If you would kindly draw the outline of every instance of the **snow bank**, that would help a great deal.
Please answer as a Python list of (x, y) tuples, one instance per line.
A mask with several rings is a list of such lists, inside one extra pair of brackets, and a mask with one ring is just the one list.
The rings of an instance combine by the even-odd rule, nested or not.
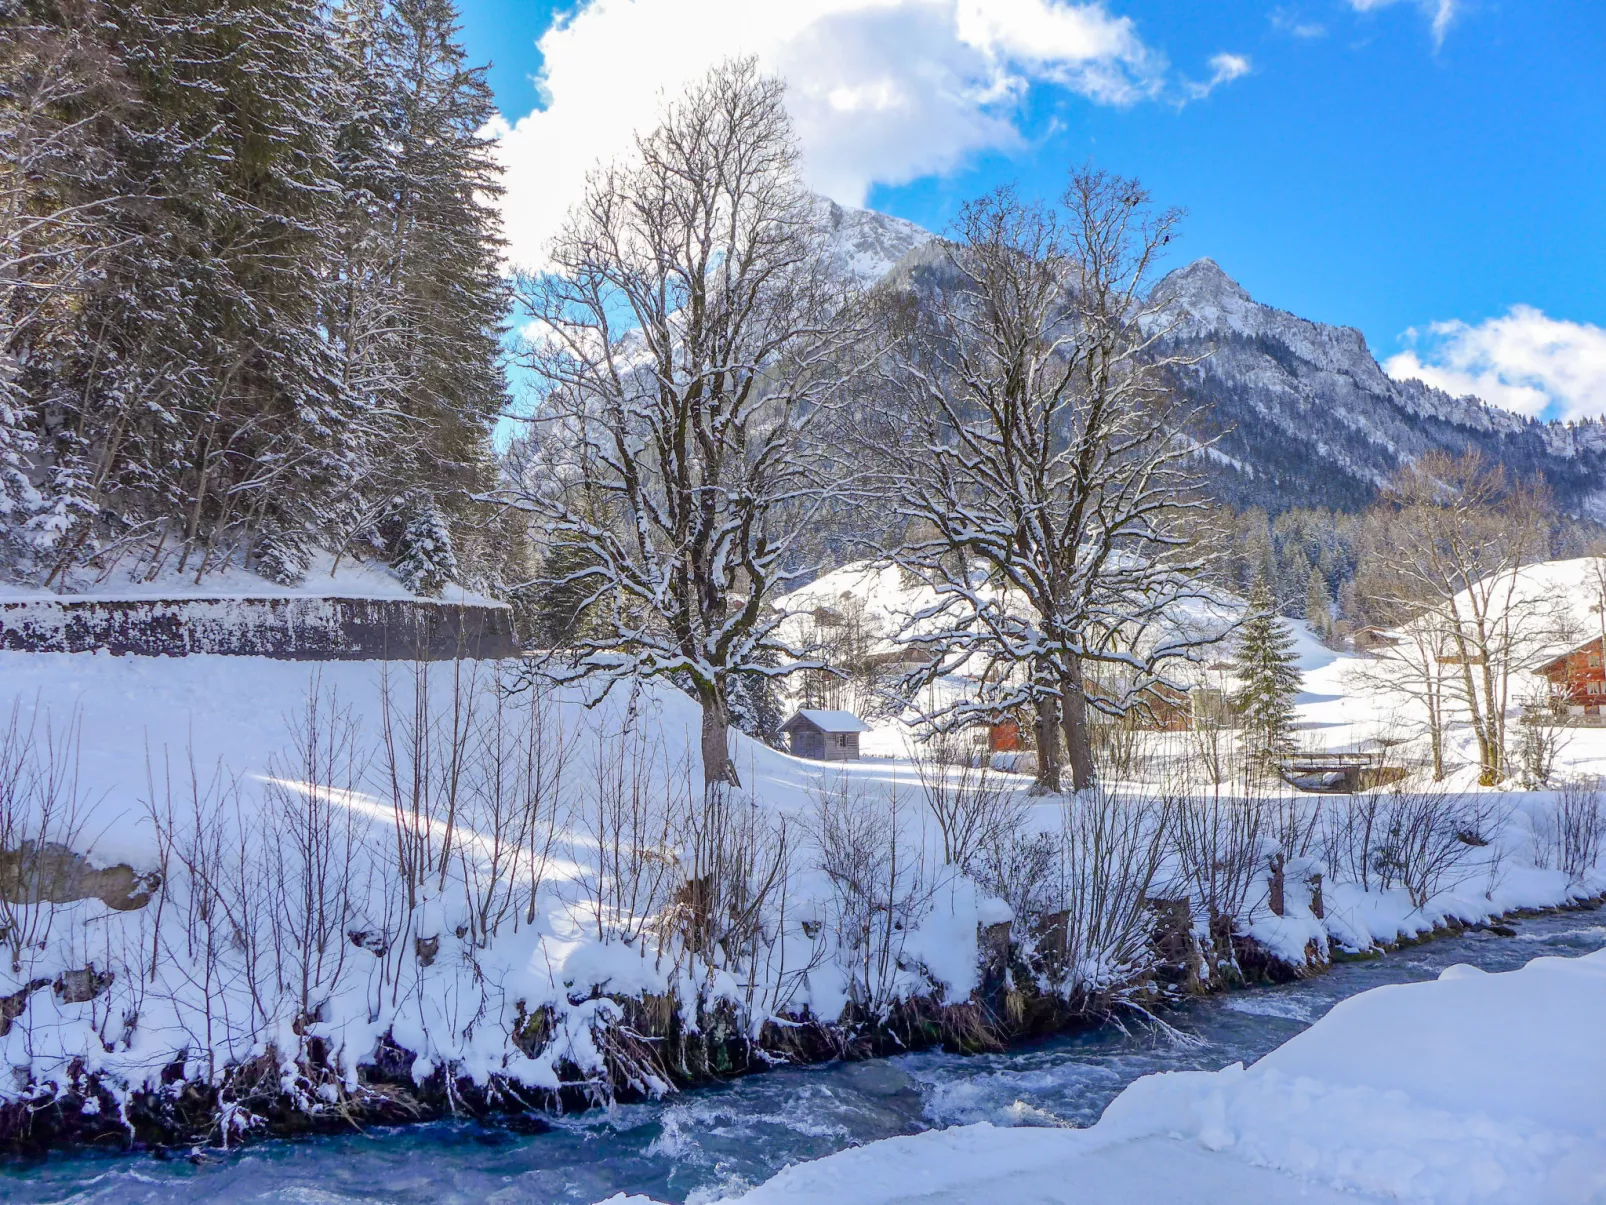
[(1606, 1017), (1606, 951), (1575, 959), (1541, 958), (1514, 972), (1490, 975), (1466, 966), (1449, 967), (1436, 982), (1382, 987), (1352, 998), (1253, 1067), (1150, 1075), (1131, 1084), (1090, 1130), (1000, 1129), (984, 1124), (883, 1141), (789, 1169), (741, 1199), (756, 1205), (828, 1200), (841, 1205), (902, 1201), (1063, 1200), (1068, 1196), (1102, 1203), (1177, 1200), (1251, 1205), (1256, 1202), (1387, 1200), (1463, 1205), (1579, 1205), (1606, 1200), (1606, 1044), (1600, 1041), (1601, 1018)]

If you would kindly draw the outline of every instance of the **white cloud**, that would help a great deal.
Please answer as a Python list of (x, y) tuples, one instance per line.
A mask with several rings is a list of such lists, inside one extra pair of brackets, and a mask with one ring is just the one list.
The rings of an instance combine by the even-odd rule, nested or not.
[[(1460, 0), (1410, 0), (1429, 18), (1435, 46), (1442, 46), (1445, 36), (1459, 9)], [(1369, 12), (1391, 6), (1401, 0), (1350, 0), (1351, 7), (1358, 12)]]
[(506, 171), (503, 207), (513, 263), (535, 264), (594, 163), (626, 151), (633, 131), (650, 126), (665, 101), (722, 59), (748, 53), (789, 82), (788, 103), (803, 146), (809, 186), (846, 204), (862, 204), (872, 183), (895, 184), (954, 169), (975, 152), (1019, 146), (1018, 106), (1032, 83), (1056, 83), (1104, 104), (1125, 104), (1156, 95), (1163, 83), (1166, 61), (1143, 44), (1129, 19), (1112, 15), (1102, 4), (1055, 0), (608, 0), (590, 0), (541, 37), (543, 107), (510, 124), (501, 118), (491, 126)]
[(1302, 39), (1315, 39), (1324, 37), (1327, 33), (1326, 27), (1318, 22), (1303, 20), (1297, 13), (1286, 8), (1275, 8), (1268, 16), (1274, 28), (1291, 36)]
[[(1474, 394), (1495, 405), (1527, 416), (1568, 420), (1606, 416), (1606, 329), (1589, 324), (1553, 319), (1533, 307), (1518, 304), (1505, 315), (1473, 326), (1462, 322), (1434, 323), (1430, 328), (1420, 357), (1414, 347), (1390, 358), (1384, 366), (1390, 376), (1400, 379), (1415, 377), (1455, 395)], [(1415, 330), (1406, 333), (1412, 343), (1425, 341)]]
[(1184, 92), (1189, 99), (1203, 99), (1219, 86), (1247, 75), (1251, 70), (1251, 63), (1247, 56), (1223, 52), (1213, 56), (1208, 63), (1212, 70), (1211, 76), (1206, 81), (1185, 81), (1183, 85)]

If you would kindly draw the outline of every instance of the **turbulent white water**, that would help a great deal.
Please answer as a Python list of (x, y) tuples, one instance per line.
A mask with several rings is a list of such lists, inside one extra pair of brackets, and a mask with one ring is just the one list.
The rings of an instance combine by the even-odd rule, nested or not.
[(276, 1202), (333, 1205), (352, 1203), (591, 1202), (620, 1191), (644, 1192), (665, 1200), (708, 1201), (758, 1182), (788, 1164), (882, 1137), (981, 1120), (1006, 1125), (1089, 1125), (1123, 1087), (1141, 1075), (1167, 1069), (1211, 1069), (1257, 1058), (1309, 1025), (1340, 1000), (1380, 984), (1428, 979), (1455, 962), (1505, 971), (1543, 954), (1580, 954), (1606, 946), (1606, 928), (1593, 913), (1574, 913), (1523, 921), (1517, 939), (1475, 933), (1340, 967), (1311, 982), (1246, 992), (1196, 1005), (1170, 1017), (1184, 1037), (1161, 1036), (1136, 1021), (997, 1055), (962, 1057), (930, 1052), (883, 1061), (781, 1071), (675, 1097), (663, 1103), (556, 1120), (550, 1133), (526, 1136), (464, 1124), (423, 1126), (299, 1142), (270, 1142), (233, 1154), (205, 1153), (192, 1160), (78, 1155), (0, 1167), (0, 1198), (19, 1202)]

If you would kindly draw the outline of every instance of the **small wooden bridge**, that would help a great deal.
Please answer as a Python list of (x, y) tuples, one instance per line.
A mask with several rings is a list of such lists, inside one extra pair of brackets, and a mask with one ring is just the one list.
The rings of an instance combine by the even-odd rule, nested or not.
[(1279, 774), (1286, 782), (1300, 790), (1329, 793), (1347, 793), (1361, 789), (1369, 775), (1381, 768), (1383, 759), (1380, 754), (1361, 752), (1314, 752), (1289, 754), (1278, 762)]

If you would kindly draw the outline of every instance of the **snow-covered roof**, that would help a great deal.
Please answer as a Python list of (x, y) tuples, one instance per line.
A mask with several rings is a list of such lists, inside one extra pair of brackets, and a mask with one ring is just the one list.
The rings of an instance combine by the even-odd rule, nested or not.
[(787, 731), (798, 719), (802, 719), (825, 733), (852, 733), (867, 732), (871, 730), (870, 726), (851, 712), (842, 710), (801, 709), (782, 729)]

